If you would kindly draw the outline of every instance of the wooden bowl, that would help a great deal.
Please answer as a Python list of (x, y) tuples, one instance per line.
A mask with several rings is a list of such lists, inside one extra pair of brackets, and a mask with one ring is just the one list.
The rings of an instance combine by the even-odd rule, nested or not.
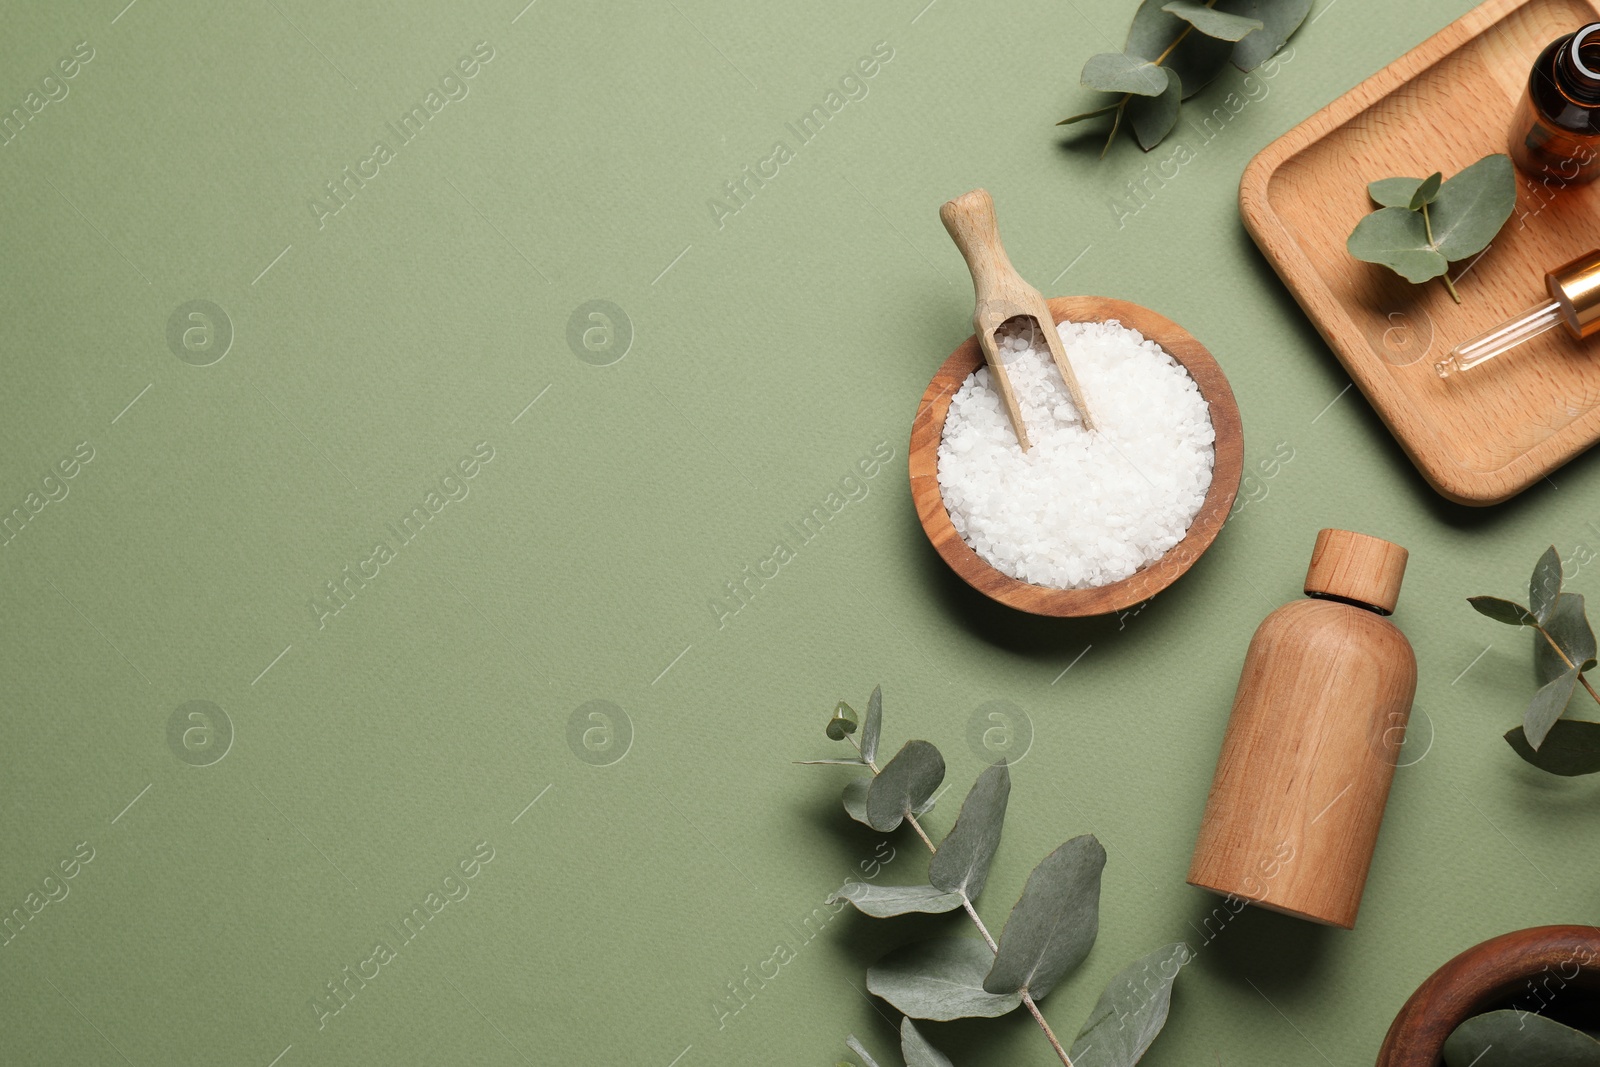
[(1497, 936), (1457, 955), (1423, 982), (1398, 1013), (1387, 1034), (1377, 1060), (1377, 1067), (1438, 1067), (1444, 1043), (1457, 1026), (1471, 1016), (1508, 1006), (1515, 998), (1561, 1005), (1563, 989), (1579, 992), (1592, 1006), (1600, 1001), (1600, 929), (1589, 926), (1562, 925), (1531, 928)]
[(1209, 406), (1215, 434), (1215, 460), (1211, 486), (1186, 536), (1162, 557), (1123, 580), (1094, 588), (1063, 590), (1030, 584), (1006, 575), (981, 558), (956, 532), (942, 499), (937, 477), (938, 452), (952, 396), (984, 361), (975, 335), (966, 339), (942, 365), (928, 386), (913, 424), (909, 450), (911, 490), (921, 523), (934, 548), (958, 575), (979, 592), (1012, 608), (1044, 616), (1085, 617), (1120, 611), (1151, 598), (1179, 578), (1212, 543), (1228, 517), (1239, 487), (1243, 462), (1243, 432), (1237, 401), (1219, 365), (1204, 347), (1183, 328), (1153, 311), (1129, 302), (1101, 297), (1059, 297), (1047, 301), (1056, 321), (1119, 321), (1157, 343), (1187, 369)]

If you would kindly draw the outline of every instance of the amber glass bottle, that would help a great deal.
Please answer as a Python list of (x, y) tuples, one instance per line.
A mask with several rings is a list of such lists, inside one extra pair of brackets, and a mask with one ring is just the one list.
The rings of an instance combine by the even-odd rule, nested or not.
[(1565, 185), (1583, 184), (1600, 176), (1600, 23), (1592, 23), (1547, 45), (1534, 63), (1510, 133), (1510, 155), (1517, 166), (1531, 177)]

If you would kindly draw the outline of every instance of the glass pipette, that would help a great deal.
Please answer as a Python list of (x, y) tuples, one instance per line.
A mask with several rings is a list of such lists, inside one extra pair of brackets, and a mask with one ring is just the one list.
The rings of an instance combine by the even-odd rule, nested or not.
[(1453, 349), (1449, 355), (1434, 365), (1441, 379), (1476, 367), (1561, 324), (1573, 338), (1581, 340), (1600, 330), (1600, 248), (1586, 254), (1546, 274), (1546, 285), (1551, 299), (1532, 308)]

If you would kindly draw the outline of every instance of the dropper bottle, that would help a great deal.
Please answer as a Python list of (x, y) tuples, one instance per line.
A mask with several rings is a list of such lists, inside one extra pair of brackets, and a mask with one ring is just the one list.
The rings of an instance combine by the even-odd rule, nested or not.
[(1550, 299), (1458, 346), (1434, 366), (1440, 378), (1473, 369), (1560, 324), (1574, 339), (1583, 340), (1600, 330), (1600, 249), (1595, 249), (1546, 274), (1546, 284)]
[(1510, 131), (1509, 152), (1517, 167), (1530, 176), (1561, 187), (1589, 182), (1600, 176), (1600, 22), (1591, 23), (1548, 44), (1535, 61)]

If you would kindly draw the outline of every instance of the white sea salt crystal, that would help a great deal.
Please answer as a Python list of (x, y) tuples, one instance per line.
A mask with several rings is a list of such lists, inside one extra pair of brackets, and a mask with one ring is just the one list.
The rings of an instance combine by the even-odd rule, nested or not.
[(1085, 430), (1060, 374), (1032, 319), (1006, 322), (996, 334), (1033, 446), (1023, 453), (986, 366), (972, 373), (952, 399), (939, 451), (938, 480), (954, 528), (979, 555), (1002, 572), (1032, 584), (1064, 589), (1096, 587), (1126, 578), (1163, 555), (1184, 537), (1211, 486), (1215, 437), (1207, 405), (1187, 371), (1155, 343), (1116, 321), (1059, 324), (1057, 328), (1097, 423), (1094, 433)]

